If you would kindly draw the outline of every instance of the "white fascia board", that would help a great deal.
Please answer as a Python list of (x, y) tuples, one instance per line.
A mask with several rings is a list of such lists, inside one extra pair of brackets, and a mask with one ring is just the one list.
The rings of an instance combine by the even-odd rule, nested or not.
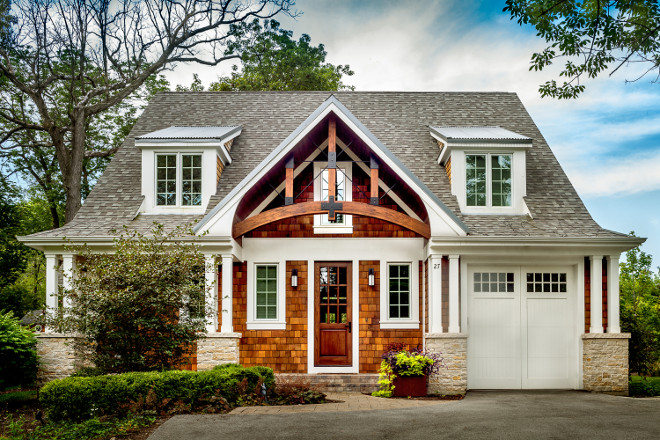
[(619, 254), (635, 247), (647, 240), (643, 238), (614, 237), (610, 238), (569, 237), (547, 238), (513, 237), (487, 237), (455, 239), (450, 237), (442, 238), (432, 237), (426, 245), (426, 254), (457, 254), (462, 256), (471, 255), (484, 255), (519, 256), (528, 255), (583, 255), (597, 254), (610, 255)]
[[(209, 231), (221, 218), (231, 214), (233, 223), (233, 214), (240, 199), (256, 182), (266, 174), (273, 165), (283, 159), (298, 142), (302, 139), (331, 112), (341, 119), (355, 134), (363, 140), (380, 159), (396, 172), (400, 172), (400, 176), (409, 186), (417, 191), (427, 207), (435, 212), (437, 216), (443, 220), (456, 235), (465, 236), (468, 232), (468, 227), (448, 208), (415, 176), (344, 106), (332, 95), (316, 110), (231, 191), (228, 195), (201, 220), (193, 230), (197, 233)], [(225, 219), (222, 230), (227, 232), (227, 224), (232, 223)], [(231, 233), (231, 225), (229, 225), (228, 233)]]

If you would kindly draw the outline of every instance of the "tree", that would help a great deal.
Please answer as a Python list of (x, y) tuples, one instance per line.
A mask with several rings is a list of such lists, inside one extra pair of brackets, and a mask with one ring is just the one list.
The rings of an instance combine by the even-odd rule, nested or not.
[(228, 46), (226, 56), (239, 55), (242, 63), (242, 71), (235, 64), (230, 77), (222, 77), (210, 85), (209, 90), (213, 91), (310, 90), (353, 90), (352, 86), (342, 83), (343, 75), (350, 76), (354, 74), (348, 65), (335, 65), (325, 62), (327, 54), (323, 44), (316, 46), (311, 45), (311, 39), (308, 34), (303, 34), (298, 41), (292, 39), (293, 32), (281, 28), (276, 20), (266, 20), (262, 27), (258, 19), (249, 23), (245, 22), (232, 26), (230, 33), (234, 38)]
[(21, 326), (19, 320), (10, 313), (0, 313), (0, 390), (13, 386), (18, 386), (31, 385), (36, 381), (38, 363), (36, 349), (36, 339), (32, 331)]
[(631, 333), (629, 360), (630, 371), (645, 375), (652, 373), (654, 369), (659, 368), (660, 354), (660, 274), (654, 274), (651, 269), (652, 257), (640, 249), (640, 246), (626, 252), (626, 260), (620, 264), (620, 301), (622, 330)]
[(3, 0), (5, 9), (0, 9), (0, 36), (7, 41), (0, 48), (0, 92), (1, 96), (0, 119), (4, 122), (0, 138), (2, 149), (16, 148), (15, 137), (21, 133), (33, 133), (32, 140), (27, 146), (31, 149), (54, 149), (65, 193), (65, 221), (71, 221), (81, 205), (83, 173), (85, 159), (104, 158), (113, 154), (113, 149), (97, 150), (86, 143), (87, 130), (94, 118), (119, 104), (137, 91), (148, 79), (180, 63), (191, 62), (213, 65), (232, 58), (239, 58), (237, 54), (225, 55), (225, 50), (234, 37), (228, 32), (230, 25), (257, 18), (270, 18), (281, 12), (289, 13), (293, 0), (183, 0), (179, 1), (131, 0), (84, 2), (73, 0), (15, 1), (11, 14), (7, 14), (7, 1)]
[(656, 70), (654, 83), (660, 78), (660, 9), (657, 0), (589, 0), (579, 1), (557, 0), (507, 0), (505, 8), (520, 25), (533, 25), (538, 35), (551, 44), (541, 52), (533, 54), (531, 70), (542, 70), (561, 58), (567, 58), (559, 76), (567, 79), (560, 85), (553, 79), (540, 86), (540, 95), (564, 99), (575, 98), (586, 89), (582, 81), (586, 78), (594, 78), (611, 67), (610, 76), (624, 66), (631, 64), (642, 64), (643, 70), (632, 82)]
[(94, 253), (85, 246), (73, 249), (83, 259), (74, 272), (71, 290), (64, 291), (64, 301), (70, 301), (71, 306), (49, 318), (54, 328), (79, 334), (75, 349), (83, 359), (105, 372), (141, 371), (168, 368), (178, 366), (205, 328), (204, 316), (205, 306), (204, 258), (194, 240), (193, 232), (180, 229), (167, 233), (162, 225), (155, 225), (152, 235), (147, 236), (125, 230), (114, 242), (115, 253), (111, 255)]

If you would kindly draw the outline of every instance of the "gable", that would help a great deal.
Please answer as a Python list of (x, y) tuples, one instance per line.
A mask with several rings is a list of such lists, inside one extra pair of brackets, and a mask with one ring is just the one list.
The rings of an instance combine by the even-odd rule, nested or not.
[(222, 200), (203, 218), (195, 228), (195, 232), (202, 233), (207, 232), (213, 235), (228, 235), (236, 221), (243, 221), (254, 211), (254, 207), (240, 210), (240, 203), (254, 190), (262, 180), (268, 179), (269, 173), (276, 173), (292, 155), (300, 162), (306, 159), (305, 146), (310, 150), (309, 143), (330, 118), (335, 118), (347, 132), (352, 133), (362, 146), (382, 164), (384, 168), (390, 171), (389, 175), (396, 175), (401, 181), (423, 205), (427, 213), (427, 222), (430, 227), (430, 234), (442, 236), (447, 235), (457, 236), (466, 235), (468, 229), (462, 221), (372, 133), (339, 101), (332, 95), (319, 107), (283, 141)]

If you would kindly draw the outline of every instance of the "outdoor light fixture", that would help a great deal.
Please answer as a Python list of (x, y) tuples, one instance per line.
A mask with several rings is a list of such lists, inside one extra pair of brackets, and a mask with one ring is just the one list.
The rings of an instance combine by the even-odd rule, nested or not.
[(291, 276), (291, 287), (297, 287), (298, 285), (298, 273), (297, 269), (292, 269)]
[(375, 284), (375, 273), (373, 268), (370, 268), (368, 272), (368, 285), (370, 286), (374, 286)]

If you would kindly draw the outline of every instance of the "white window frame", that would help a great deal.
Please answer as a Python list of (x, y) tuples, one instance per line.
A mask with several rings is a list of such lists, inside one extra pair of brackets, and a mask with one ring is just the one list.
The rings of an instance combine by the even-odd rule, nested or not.
[[(203, 163), (204, 156), (202, 152), (155, 152), (154, 159), (154, 205), (162, 209), (172, 208), (195, 209), (200, 209), (203, 204), (203, 186), (204, 182), (203, 175), (204, 168)], [(202, 195), (202, 199), (200, 205), (183, 205), (182, 202), (183, 160), (182, 161), (183, 156), (200, 156), (200, 166), (202, 174), (200, 181)], [(176, 204), (172, 205), (157, 205), (158, 193), (158, 157), (161, 156), (176, 155)]]
[[(467, 205), (467, 178), (466, 176), (465, 193), (465, 205), (470, 209), (489, 209), (489, 210), (502, 208), (509, 209), (513, 206), (514, 192), (514, 172), (513, 153), (503, 152), (470, 152), (465, 154), (465, 173), (467, 170), (467, 160), (468, 156), (485, 156), (486, 168), (486, 205)], [(493, 185), (492, 174), (492, 157), (495, 156), (506, 156), (504, 155), (511, 157), (511, 204), (507, 206), (494, 206), (492, 203), (492, 189)]]
[[(247, 273), (247, 330), (286, 330), (286, 279), (285, 266), (282, 262), (262, 261), (248, 264)], [(264, 265), (277, 267), (277, 301), (276, 308), (277, 310), (275, 319), (258, 319), (256, 312), (257, 305), (256, 296), (256, 286), (257, 266), (262, 266)]]
[[(385, 261), (381, 260), (380, 265), (380, 329), (418, 329), (420, 324), (419, 317), (419, 266), (418, 262), (412, 261)], [(392, 265), (409, 265), (410, 269), (410, 294), (410, 316), (407, 318), (389, 318), (389, 267)]]
[[(344, 215), (344, 224), (330, 224), (322, 220), (325, 215), (327, 219), (327, 214), (316, 214), (314, 217), (314, 230), (315, 234), (353, 234), (352, 215)], [(337, 162), (337, 179), (341, 175), (344, 179), (344, 201), (348, 202), (352, 201), (352, 162)], [(327, 166), (327, 162), (319, 162), (315, 161), (313, 168), (313, 177), (319, 176), (314, 179), (314, 201), (321, 201), (321, 171)]]

